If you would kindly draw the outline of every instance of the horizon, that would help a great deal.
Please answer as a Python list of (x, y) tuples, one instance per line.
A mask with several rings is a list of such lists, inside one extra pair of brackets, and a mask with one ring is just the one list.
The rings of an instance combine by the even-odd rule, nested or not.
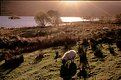
[[(30, 27), (37, 26), (37, 24), (35, 20), (34, 21), (34, 16), (17, 16), (20, 18), (18, 19), (19, 18), (15, 19), (9, 19), (10, 16), (0, 16), (0, 26), (3, 27)], [(80, 23), (84, 21), (90, 21), (90, 19), (86, 19), (83, 17), (60, 17), (60, 18), (63, 23), (61, 24), (68, 22), (66, 23), (70, 22), (68, 23), (73, 22), (80, 22)], [(91, 21), (95, 21), (99, 21), (99, 18), (93, 18), (93, 20), (91, 18)], [(46, 25), (50, 25), (52, 24), (48, 24)]]

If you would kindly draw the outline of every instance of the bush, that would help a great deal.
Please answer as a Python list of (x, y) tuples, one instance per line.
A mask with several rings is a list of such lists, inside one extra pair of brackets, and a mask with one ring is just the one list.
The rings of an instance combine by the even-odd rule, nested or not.
[(117, 24), (121, 24), (121, 14), (117, 14), (119, 15), (116, 15), (116, 20), (115, 20)]

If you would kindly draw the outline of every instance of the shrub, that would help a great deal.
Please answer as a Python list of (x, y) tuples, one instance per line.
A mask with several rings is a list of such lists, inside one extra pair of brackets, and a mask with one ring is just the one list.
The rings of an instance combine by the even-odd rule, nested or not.
[(121, 24), (121, 13), (117, 15), (116, 16), (116, 20), (115, 20), (117, 24)]

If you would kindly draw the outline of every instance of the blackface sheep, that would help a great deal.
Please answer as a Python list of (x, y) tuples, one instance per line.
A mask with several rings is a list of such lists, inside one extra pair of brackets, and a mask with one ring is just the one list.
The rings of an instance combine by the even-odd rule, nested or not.
[(65, 52), (63, 56), (62, 57), (62, 63), (64, 64), (69, 60), (71, 60), (73, 63), (75, 56), (76, 58), (76, 51), (74, 50), (70, 50), (66, 52)]
[(81, 69), (77, 74), (77, 76), (81, 78), (81, 76), (82, 76), (84, 80), (86, 80), (86, 79), (88, 76), (88, 74), (86, 70), (86, 67), (83, 65)]
[(99, 58), (103, 58), (104, 57), (102, 51), (100, 49), (96, 49), (94, 53), (95, 56)]
[(95, 39), (91, 38), (90, 37), (89, 42), (90, 48), (94, 51), (98, 48), (96, 47), (97, 45), (97, 41)]
[(85, 54), (87, 50), (88, 45), (89, 47), (88, 39), (83, 39), (82, 43)]
[(36, 59), (35, 57), (36, 61), (42, 60), (43, 57), (44, 59), (44, 54), (41, 54), (37, 55)]
[(86, 54), (84, 51), (83, 47), (81, 46), (79, 46), (78, 49), (78, 53), (80, 60), (80, 64), (84, 64), (86, 67), (88, 65), (89, 66)]

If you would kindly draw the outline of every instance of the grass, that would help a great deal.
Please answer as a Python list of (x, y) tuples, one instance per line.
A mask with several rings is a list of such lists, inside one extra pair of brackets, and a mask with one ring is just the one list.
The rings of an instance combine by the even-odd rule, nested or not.
[[(24, 45), (24, 49), (23, 47), (19, 47), (19, 49), (23, 49), (24, 61), (21, 65), (10, 71), (10, 69), (5, 70), (1, 69), (1, 65), (0, 68), (0, 79), (3, 80), (62, 80), (62, 79), (59, 74), (60, 74), (60, 66), (62, 65), (61, 60), (61, 58), (58, 58), (56, 63), (54, 59), (55, 53), (55, 51), (59, 51), (59, 55), (61, 55), (61, 57), (64, 53), (64, 42), (68, 42), (71, 48), (77, 51), (77, 48), (76, 41), (81, 40), (85, 37), (87, 38), (91, 36), (91, 34), (95, 34), (97, 35), (100, 33), (106, 32), (102, 29), (103, 27), (101, 26), (108, 26), (110, 30), (114, 28), (119, 30), (120, 26), (117, 26), (109, 24), (91, 24), (87, 23), (89, 24), (82, 24), (79, 26), (71, 26), (51, 27), (41, 28), (37, 27), (35, 28), (31, 28), (5, 29), (0, 29), (1, 35), (1, 37), (6, 37), (8, 38), (7, 42), (8, 41), (12, 39), (8, 37), (12, 36), (10, 35), (20, 36), (21, 41), (26, 41), (30, 44), (28, 46)], [(91, 49), (88, 48), (87, 55), (88, 61), (90, 66), (90, 70), (88, 70), (88, 73), (90, 73), (88, 80), (120, 80), (121, 78), (121, 55), (119, 50), (118, 52), (118, 48), (117, 48), (115, 43), (114, 42), (111, 46), (113, 47), (116, 53), (116, 55), (115, 56), (111, 55), (107, 48), (108, 48), (108, 45), (106, 44), (102, 44), (102, 46), (104, 47), (100, 48), (103, 53), (104, 56), (103, 60), (96, 57), (94, 55)], [(39, 54), (44, 54), (45, 56), (42, 60), (35, 62), (36, 61), (35, 59), (38, 55)], [(76, 64), (78, 68), (77, 72), (79, 72), (79, 57), (77, 54), (75, 61)], [(46, 33), (45, 35), (41, 35), (41, 34), (36, 36), (34, 35), (41, 31)], [(75, 80), (83, 80), (82, 78), (80, 79), (77, 77), (77, 73), (76, 75), (72, 77), (76, 79)], [(5, 48), (3, 49), (5, 50), (10, 50)], [(27, 37), (23, 35), (27, 34)], [(31, 35), (28, 34), (29, 31)], [(41, 45), (46, 47), (41, 47)], [(33, 50), (34, 47), (38, 47), (34, 49)], [(35, 33), (31, 33), (31, 31), (33, 32)], [(40, 41), (42, 42), (38, 42), (38, 40)], [(3, 50), (1, 48), (0, 51)], [(28, 51), (26, 50), (30, 50), (30, 52)], [(30, 48), (28, 49), (25, 48)], [(9, 72), (8, 74), (6, 73)]]
[[(61, 64), (61, 62), (60, 57), (55, 63), (54, 56), (54, 51), (57, 49), (50, 48), (46, 49), (43, 49), (41, 52), (42, 53), (46, 54), (47, 55), (46, 57), (42, 59), (43, 60), (37, 63), (34, 63), (35, 57), (39, 54), (40, 54), (40, 50), (35, 51), (30, 53), (25, 53), (24, 56), (25, 61), (18, 67), (9, 73), (10, 74), (5, 75), (4, 79), (7, 80), (34, 80), (32, 79), (36, 80), (40, 79), (41, 80), (62, 80), (62, 79), (59, 75), (60, 68)], [(116, 80), (120, 77), (121, 71), (120, 73), (121, 69), (120, 67), (121, 61), (121, 57), (119, 56), (121, 56), (120, 52), (116, 51), (117, 55), (115, 56), (113, 56), (109, 53), (105, 53), (103, 54), (107, 55), (104, 59), (104, 61), (101, 61), (92, 54), (94, 53), (90, 53), (91, 51), (92, 50), (88, 50), (88, 55), (87, 55), (91, 71), (91, 76), (87, 79), (92, 80), (95, 78), (97, 80), (107, 80), (109, 79), (114, 80), (112, 79)], [(77, 65), (79, 64), (78, 59), (79, 58), (77, 54), (76, 60), (75, 58), (75, 61)], [(59, 54), (62, 55), (63, 53), (62, 49), (57, 48), (58, 51), (59, 49)], [(76, 80), (80, 80), (79, 79), (76, 74), (74, 77)], [(76, 46), (73, 47), (73, 48), (74, 49)], [(105, 45), (104, 48), (106, 48)], [(79, 67), (78, 70), (79, 72)]]

